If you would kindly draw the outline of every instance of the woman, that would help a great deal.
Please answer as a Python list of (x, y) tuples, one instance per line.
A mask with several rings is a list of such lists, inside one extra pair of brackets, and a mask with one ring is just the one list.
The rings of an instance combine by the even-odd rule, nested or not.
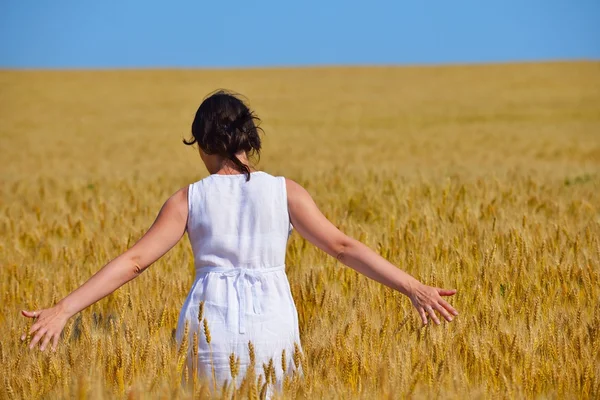
[[(60, 334), (69, 318), (103, 298), (139, 275), (174, 246), (187, 231), (195, 259), (196, 277), (179, 315), (176, 337), (180, 344), (187, 333), (187, 344), (192, 344), (192, 333), (200, 331), (196, 360), (188, 360), (188, 365), (195, 361), (199, 372), (221, 384), (223, 380), (231, 378), (229, 359), (232, 352), (240, 357), (239, 377), (243, 377), (249, 364), (248, 343), (253, 342), (256, 372), (261, 373), (263, 364), (274, 358), (278, 382), (284, 373), (281, 361), (282, 353), (289, 355), (288, 374), (293, 367), (291, 356), (300, 346), (297, 311), (291, 295), (284, 264), (287, 241), (293, 225), (300, 235), (344, 264), (367, 276), (408, 296), (425, 325), (430, 317), (436, 324), (440, 323), (436, 311), (449, 322), (459, 313), (441, 297), (453, 295), (456, 291), (427, 286), (396, 267), (365, 245), (339, 231), (320, 211), (308, 192), (293, 180), (249, 167), (248, 157), (260, 153), (261, 143), (254, 113), (236, 96), (224, 91), (218, 91), (204, 100), (198, 110), (192, 125), (192, 140), (183, 142), (189, 146), (197, 142), (200, 155), (210, 175), (177, 191), (165, 202), (152, 226), (135, 245), (107, 264), (80, 287), (50, 308), (21, 312), (26, 317), (37, 318), (28, 333), (35, 334), (28, 347), (32, 348), (39, 342), (43, 352), (52, 340), (52, 350), (56, 350)], [(210, 331), (210, 344), (197, 315), (201, 313)]]

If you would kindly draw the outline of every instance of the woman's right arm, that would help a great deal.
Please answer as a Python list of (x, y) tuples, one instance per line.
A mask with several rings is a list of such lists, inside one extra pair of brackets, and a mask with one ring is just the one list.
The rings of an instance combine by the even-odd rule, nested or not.
[(409, 297), (413, 305), (421, 317), (423, 324), (427, 324), (427, 314), (431, 317), (436, 324), (441, 323), (433, 310), (437, 311), (447, 320), (452, 322), (452, 315), (458, 315), (457, 311), (441, 297), (455, 294), (456, 290), (441, 289), (425, 285), (410, 275), (389, 262), (370, 248), (361, 242), (344, 234), (323, 215), (306, 189), (293, 180), (286, 178), (288, 208), (292, 224), (299, 234), (319, 248), (348, 266), (374, 280), (400, 292)]

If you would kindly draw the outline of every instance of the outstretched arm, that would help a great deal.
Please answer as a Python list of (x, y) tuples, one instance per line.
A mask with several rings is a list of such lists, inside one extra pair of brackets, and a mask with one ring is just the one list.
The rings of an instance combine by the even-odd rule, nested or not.
[[(37, 332), (30, 344), (31, 349), (46, 335), (41, 345), (42, 352), (53, 337), (53, 350), (55, 350), (62, 330), (68, 319), (87, 307), (103, 298), (139, 275), (147, 268), (171, 249), (181, 238), (185, 232), (186, 228), (188, 212), (187, 197), (187, 187), (179, 190), (164, 203), (155, 221), (142, 238), (137, 241), (132, 247), (111, 261), (97, 272), (82, 285), (60, 301), (54, 307), (33, 311), (21, 311), (24, 316), (38, 319), (31, 327), (29, 333)], [(21, 339), (26, 339), (24, 334)]]
[(434, 311), (438, 311), (447, 321), (454, 319), (451, 314), (458, 315), (457, 311), (441, 297), (455, 294), (456, 290), (441, 289), (425, 285), (410, 275), (395, 266), (361, 242), (344, 234), (323, 215), (308, 192), (301, 185), (290, 179), (286, 178), (288, 205), (291, 221), (298, 233), (316, 246), (346, 265), (374, 280), (400, 292), (410, 298), (413, 305), (421, 317), (423, 324), (427, 324), (427, 314), (431, 317), (436, 324), (440, 323)]

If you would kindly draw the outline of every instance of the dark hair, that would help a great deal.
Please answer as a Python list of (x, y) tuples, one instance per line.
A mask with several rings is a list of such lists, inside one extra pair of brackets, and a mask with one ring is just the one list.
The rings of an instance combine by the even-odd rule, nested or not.
[(258, 131), (263, 129), (257, 126), (260, 120), (255, 114), (241, 99), (232, 92), (221, 89), (211, 94), (202, 102), (197, 111), (191, 128), (193, 137), (188, 141), (183, 138), (183, 144), (190, 145), (197, 143), (206, 154), (218, 154), (232, 161), (246, 176), (246, 181), (250, 180), (250, 171), (248, 166), (240, 161), (235, 154), (240, 151), (246, 151), (248, 158), (256, 155), (260, 158), (261, 141)]

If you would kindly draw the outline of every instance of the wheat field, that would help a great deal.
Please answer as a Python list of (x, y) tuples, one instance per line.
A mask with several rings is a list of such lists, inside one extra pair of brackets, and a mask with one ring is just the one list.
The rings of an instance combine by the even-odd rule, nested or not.
[[(337, 226), (426, 284), (459, 290), (449, 301), (461, 313), (453, 322), (423, 327), (409, 299), (347, 268), (293, 232), (287, 245), (287, 273), (298, 310), (303, 354), (292, 355), (305, 374), (286, 377), (281, 398), (600, 398), (600, 62), (561, 63), (426, 67), (378, 67), (248, 70), (0, 71), (1, 196), (0, 201), (0, 332), (1, 398), (144, 398), (183, 399), (208, 397), (210, 384), (185, 371), (173, 336), (179, 312), (194, 277), (193, 257), (187, 237), (136, 279), (74, 317), (67, 324), (56, 353), (31, 350), (18, 338), (32, 326), (18, 311), (51, 306), (134, 243), (153, 222), (162, 203), (178, 189), (208, 175), (196, 150), (181, 144), (189, 136), (192, 117), (205, 95), (220, 87), (242, 93), (263, 121), (263, 150), (257, 169), (292, 178), (307, 188), (325, 215)], [(248, 378), (237, 392), (224, 386), (215, 397), (257, 398), (264, 394), (269, 373)], [(180, 385), (182, 372), (192, 386)]]

